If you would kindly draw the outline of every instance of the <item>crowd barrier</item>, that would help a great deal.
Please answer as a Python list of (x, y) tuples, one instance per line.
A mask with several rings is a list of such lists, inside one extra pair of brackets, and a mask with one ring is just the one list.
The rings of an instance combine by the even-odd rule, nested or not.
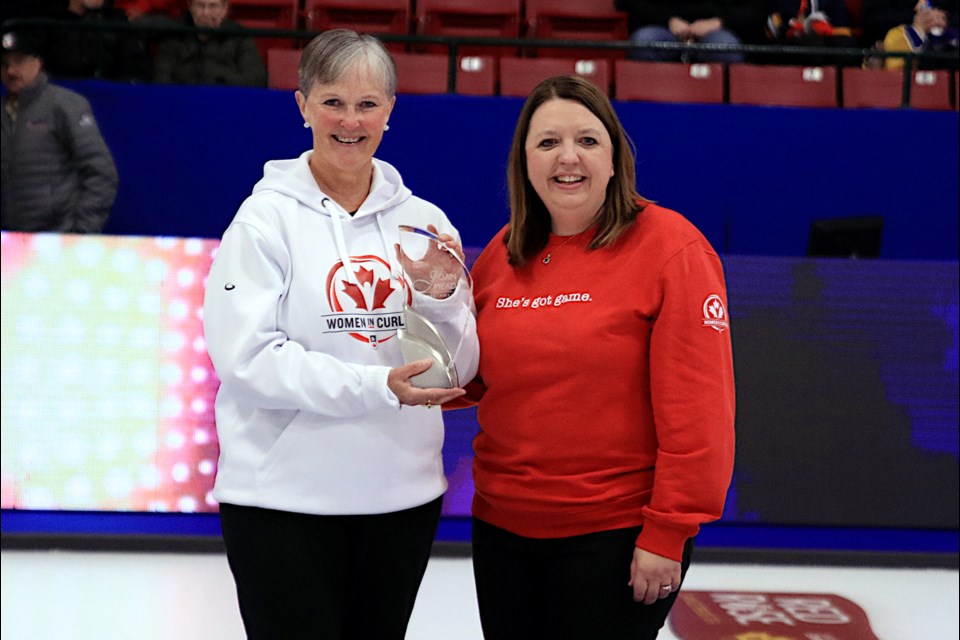
[[(324, 28), (343, 27), (372, 30), (390, 48), (397, 63), (400, 92), (524, 96), (543, 76), (572, 73), (592, 80), (614, 99), (666, 102), (720, 102), (792, 106), (957, 109), (960, 102), (957, 52), (890, 52), (867, 48), (744, 44), (634, 43), (626, 40), (625, 23), (595, 9), (581, 11), (597, 15), (568, 21), (554, 7), (544, 6), (527, 21), (527, 37), (518, 37), (523, 30), (508, 27), (512, 9), (471, 8), (468, 17), (481, 20), (495, 13), (498, 27), (451, 27), (450, 33), (499, 32), (499, 36), (442, 35), (444, 28), (403, 29), (394, 25), (411, 23), (411, 16), (402, 17), (406, 0), (394, 3), (377, 1), (377, 8), (367, 7), (374, 17), (365, 23), (362, 13), (352, 13), (353, 0), (338, 9), (308, 0), (302, 8), (297, 0), (259, 0), (231, 4), (243, 29), (192, 28), (163, 17), (121, 24), (22, 18), (5, 21), (3, 29), (77, 30), (123, 33), (143, 40), (152, 51), (158, 38), (169, 35), (222, 33), (252, 36), (257, 43), (268, 70), (268, 86), (275, 88), (296, 88), (296, 66), (301, 48)], [(684, 64), (652, 64), (627, 60), (629, 51), (675, 53)], [(741, 54), (747, 64), (694, 64), (698, 56), (706, 53)], [(871, 68), (890, 58), (904, 60), (902, 72)], [(420, 16), (429, 26), (439, 21)], [(397, 4), (392, 11), (383, 5)]]
[[(615, 107), (636, 148), (639, 193), (688, 216), (723, 254), (806, 255), (813, 225), (827, 219), (883, 219), (878, 257), (890, 259), (956, 260), (958, 256), (958, 119), (956, 113), (907, 109), (821, 109), (616, 101)], [(299, 156), (311, 143), (291, 91), (234, 87), (180, 86), (81, 81), (68, 84), (90, 100), (104, 136), (116, 159), (120, 177), (119, 193), (105, 231), (112, 234), (219, 237), (270, 159)], [(413, 191), (443, 208), (461, 231), (467, 246), (483, 246), (508, 220), (505, 162), (522, 98), (443, 95), (400, 95), (377, 156), (397, 167)]]

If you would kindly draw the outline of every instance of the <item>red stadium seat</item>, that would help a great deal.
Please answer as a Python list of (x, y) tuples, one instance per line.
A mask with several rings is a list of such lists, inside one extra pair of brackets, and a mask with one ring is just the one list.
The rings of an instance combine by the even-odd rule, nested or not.
[(853, 68), (845, 68), (842, 72), (843, 106), (849, 108), (884, 108), (893, 109), (900, 108), (902, 104), (903, 71), (895, 71)]
[(950, 95), (950, 75), (948, 71), (942, 70), (920, 70), (914, 72), (912, 80), (910, 106), (917, 109), (934, 110), (949, 110), (953, 108)]
[[(278, 29), (294, 31), (299, 27), (297, 23), (299, 4), (298, 0), (230, 0), (228, 18), (247, 28), (254, 29)], [(255, 40), (262, 56), (266, 61), (267, 53), (271, 48), (294, 48), (295, 44), (294, 39), (278, 37), (256, 37)]]
[(605, 59), (585, 60), (575, 60), (571, 58), (520, 58), (506, 57), (500, 59), (500, 96), (526, 97), (535, 86), (542, 80), (555, 75), (578, 75), (591, 81), (599, 88), (609, 95), (610, 83), (610, 61)]
[[(448, 91), (449, 58), (446, 54), (416, 53), (392, 54), (397, 67), (398, 81), (398, 93), (423, 94), (442, 94)], [(459, 59), (456, 80), (457, 93), (468, 95), (491, 95), (495, 94), (496, 76), (496, 59), (491, 56), (466, 56)]]
[(266, 60), (268, 79), (268, 88), (287, 90), (296, 90), (299, 84), (298, 75), (298, 70), (301, 54), (301, 50), (286, 48), (272, 48), (267, 51)]
[(960, 71), (953, 71), (953, 110), (956, 111), (960, 108)]
[[(843, 69), (843, 102), (845, 107), (852, 108), (862, 107), (897, 108), (902, 107), (903, 74), (901, 70), (896, 71), (853, 69)], [(910, 106), (917, 109), (938, 110), (950, 110), (954, 108), (951, 102), (949, 71), (914, 71), (911, 81)]]
[[(525, 15), (526, 37), (536, 39), (581, 40), (608, 42), (628, 39), (628, 22), (627, 13), (615, 10), (613, 0), (602, 2), (585, 2), (581, 0), (525, 0)], [(625, 57), (626, 50), (552, 47), (535, 48), (535, 55), (547, 57), (572, 57), (583, 59), (603, 57), (621, 59)]]
[[(409, 35), (411, 24), (411, 0), (305, 0), (304, 8), (306, 29), (314, 31), (324, 31), (337, 28), (351, 29), (360, 33)], [(388, 43), (387, 47), (392, 51), (407, 51), (407, 43)]]
[[(511, 38), (515, 39), (520, 38), (521, 0), (484, 0), (480, 2), (473, 0), (415, 0), (415, 32), (420, 35), (501, 38)], [(458, 48), (458, 55), (516, 55), (518, 47), (508, 47), (477, 45), (466, 45)], [(447, 45), (423, 45), (423, 50), (438, 52), (447, 52)]]
[(458, 61), (458, 67), (456, 81), (456, 93), (466, 95), (491, 96), (497, 93), (498, 64), (499, 60), (493, 56), (461, 56)]
[(299, 4), (299, 0), (230, 0), (229, 18), (242, 24), (244, 20), (253, 20), (261, 22), (269, 22), (275, 25), (274, 28), (296, 30)]
[[(429, 94), (447, 92), (448, 74), (448, 56), (444, 54), (424, 54), (392, 53), (398, 72), (398, 93)], [(456, 81), (457, 93), (467, 95), (495, 95), (497, 60), (489, 56), (468, 56), (460, 58)], [(302, 51), (285, 48), (274, 48), (267, 52), (268, 87), (276, 89), (289, 90), (297, 89), (299, 84), (298, 69)]]
[(392, 55), (397, 68), (398, 84), (398, 93), (424, 94), (438, 94), (447, 92), (449, 57), (444, 54), (393, 53)]
[(644, 62), (624, 60), (616, 60), (614, 64), (614, 89), (615, 97), (620, 100), (637, 100), (655, 102), (720, 103), (724, 102), (724, 88), (723, 65), (719, 63), (705, 63), (689, 64), (669, 62)]
[(743, 104), (773, 106), (823, 107), (837, 107), (837, 73), (835, 67), (812, 67), (740, 64), (731, 64), (728, 69), (729, 73), (729, 102), (733, 104)]

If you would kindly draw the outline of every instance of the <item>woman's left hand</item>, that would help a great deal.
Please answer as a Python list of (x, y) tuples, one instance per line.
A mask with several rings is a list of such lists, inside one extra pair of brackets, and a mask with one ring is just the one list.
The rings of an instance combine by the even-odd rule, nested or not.
[(628, 584), (633, 588), (635, 601), (650, 605), (668, 596), (680, 587), (681, 579), (681, 563), (639, 548), (635, 548), (631, 565), (631, 578)]

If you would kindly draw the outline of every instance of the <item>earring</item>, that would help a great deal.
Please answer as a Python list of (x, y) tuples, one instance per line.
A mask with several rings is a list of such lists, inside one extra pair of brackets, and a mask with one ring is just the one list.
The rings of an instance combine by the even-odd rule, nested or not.
[(303, 124), (303, 126), (305, 129), (309, 129), (310, 128), (310, 124), (309, 123), (305, 121)]
[(385, 124), (383, 128), (384, 131), (388, 131), (390, 128), (389, 124)]

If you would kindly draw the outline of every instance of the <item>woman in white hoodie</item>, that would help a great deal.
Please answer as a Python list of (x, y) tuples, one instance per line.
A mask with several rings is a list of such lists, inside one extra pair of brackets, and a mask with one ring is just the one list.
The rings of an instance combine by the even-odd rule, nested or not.
[(454, 363), (460, 380), (469, 381), (476, 372), (478, 351), (470, 288), (437, 285), (416, 293), (403, 285), (398, 249), (400, 225), (434, 229), (448, 249), (460, 252), (459, 235), (441, 209), (412, 195), (392, 166), (374, 158), (395, 101), (396, 71), (390, 56), (377, 39), (335, 29), (316, 37), (302, 53), (296, 97), (305, 126), (312, 130), (313, 148), (295, 159), (271, 162), (225, 233), (208, 277), (203, 319), (208, 349), (221, 383), (215, 406), (221, 456), (213, 495), (220, 503), (223, 535), (247, 634), (251, 638), (403, 638), (436, 530), (446, 484), (441, 455), (444, 427), (438, 406), (463, 394), (462, 388), (417, 388), (410, 379), (431, 367), (430, 359), (404, 364), (396, 331), (403, 326), (404, 302), (416, 297), (420, 309), (445, 337), (459, 344)]

